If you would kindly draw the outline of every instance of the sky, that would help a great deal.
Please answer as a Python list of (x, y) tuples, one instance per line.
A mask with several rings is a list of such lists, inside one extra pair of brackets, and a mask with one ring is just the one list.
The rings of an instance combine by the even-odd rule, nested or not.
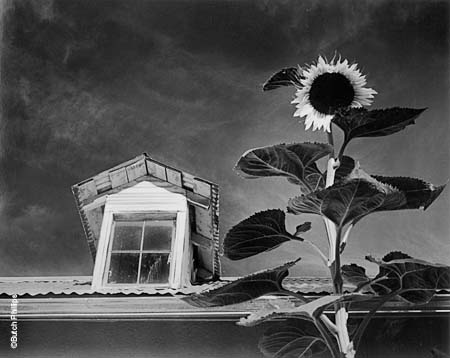
[[(1, 58), (0, 189), (0, 276), (91, 275), (93, 265), (70, 189), (71, 185), (144, 152), (158, 160), (219, 184), (221, 194), (220, 231), (222, 238), (233, 225), (257, 211), (273, 208), (285, 209), (288, 198), (297, 194), (297, 189), (282, 178), (243, 180), (232, 169), (243, 152), (251, 148), (287, 142), (327, 141), (324, 132), (304, 131), (304, 125), (292, 116), (294, 112), (292, 87), (262, 93), (262, 84), (280, 68), (313, 63), (320, 54), (330, 58), (336, 53), (358, 64), (367, 77), (368, 85), (378, 91), (372, 108), (400, 107), (429, 108), (413, 126), (388, 137), (353, 140), (347, 153), (358, 160), (366, 171), (373, 174), (418, 177), (437, 184), (445, 183), (450, 178), (449, 155), (449, 2), (404, 0), (356, 1), (181, 1), (3, 0), (1, 4)], [(427, 211), (376, 213), (365, 218), (354, 230), (343, 257), (344, 262), (364, 263), (364, 255), (371, 254), (380, 257), (392, 250), (400, 250), (419, 258), (450, 265), (449, 192), (448, 188)], [(234, 276), (276, 266), (300, 256), (302, 260), (291, 274), (295, 276), (325, 276), (327, 271), (314, 254), (300, 243), (287, 243), (274, 251), (236, 262), (223, 259), (223, 276)], [(313, 229), (304, 236), (326, 249), (324, 226), (320, 219), (310, 215), (298, 216), (289, 215), (288, 228), (305, 221), (312, 221)]]

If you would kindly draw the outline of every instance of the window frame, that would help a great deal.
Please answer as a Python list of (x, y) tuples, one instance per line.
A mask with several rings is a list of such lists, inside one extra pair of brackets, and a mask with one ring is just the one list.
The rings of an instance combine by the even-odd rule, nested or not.
[[(187, 200), (184, 193), (170, 191), (151, 182), (144, 181), (137, 184), (120, 192), (106, 197), (104, 213), (95, 261), (92, 284), (92, 288), (97, 291), (108, 291), (120, 289), (140, 289), (162, 287), (172, 288), (176, 289), (190, 285), (192, 249), (190, 243), (189, 214)], [(171, 258), (168, 283), (107, 283), (108, 276), (109, 262), (111, 255), (114, 227), (114, 223), (121, 220), (120, 218), (125, 218), (129, 221), (142, 221), (142, 218), (152, 218), (158, 218), (169, 217), (174, 220), (174, 230), (170, 253)]]
[[(174, 259), (173, 255), (176, 236), (177, 214), (176, 212), (172, 213), (166, 212), (168, 213), (139, 213), (113, 214), (113, 222), (110, 234), (104, 272), (102, 280), (103, 287), (116, 287), (119, 285), (134, 287), (132, 286), (159, 286), (157, 287), (169, 286), (169, 281), (172, 274), (173, 266), (172, 262)], [(134, 253), (139, 254), (139, 258), (137, 278), (136, 283), (110, 283), (108, 282), (112, 253)], [(139, 283), (141, 271), (142, 255), (146, 253), (158, 253), (169, 254), (170, 261), (169, 270), (169, 274), (167, 283)], [(170, 250), (146, 250), (143, 248), (146, 223), (153, 221), (172, 221), (172, 227), (170, 243)], [(142, 230), (139, 249), (127, 250), (113, 250), (114, 242), (115, 229), (118, 222), (142, 222)]]

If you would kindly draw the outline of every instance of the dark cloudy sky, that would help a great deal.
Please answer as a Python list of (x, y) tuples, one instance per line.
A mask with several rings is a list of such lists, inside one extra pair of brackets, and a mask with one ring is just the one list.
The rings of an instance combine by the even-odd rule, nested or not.
[[(218, 183), (221, 189), (221, 237), (235, 223), (258, 210), (285, 207), (287, 200), (297, 189), (282, 179), (244, 181), (231, 170), (241, 154), (249, 148), (293, 141), (327, 141), (323, 133), (304, 132), (304, 126), (291, 116), (295, 110), (289, 103), (294, 93), (290, 88), (263, 94), (260, 87), (272, 73), (283, 67), (309, 63), (320, 54), (331, 57), (336, 51), (349, 60), (358, 62), (368, 79), (368, 85), (378, 91), (373, 107), (405, 106), (429, 108), (412, 127), (389, 137), (354, 140), (348, 151), (370, 173), (419, 177), (440, 185), (449, 178), (449, 4), (445, 1), (211, 1), (106, 1), (11, 0), (2, 2), (2, 32), (1, 65), (2, 102), (0, 162), (1, 167), (0, 228), (0, 275), (90, 275), (93, 267), (70, 190), (71, 185), (145, 151), (156, 159)], [(362, 262), (364, 254), (382, 255), (393, 248), (432, 261), (450, 263), (449, 189), (425, 212), (377, 213), (363, 220), (355, 231), (345, 253), (344, 261)], [(325, 271), (305, 247), (288, 243), (275, 252), (237, 263), (224, 260), (224, 275), (235, 275), (276, 265), (299, 255), (304, 262), (294, 271), (296, 275), (325, 275)], [(306, 216), (313, 221), (313, 231), (307, 236), (321, 246), (325, 245), (323, 225), (320, 220)], [(288, 224), (292, 227), (301, 218), (291, 217)]]

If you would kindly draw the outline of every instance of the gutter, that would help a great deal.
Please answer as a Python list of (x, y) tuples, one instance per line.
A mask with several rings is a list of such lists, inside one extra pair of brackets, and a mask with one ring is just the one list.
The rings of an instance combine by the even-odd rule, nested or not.
[[(268, 305), (274, 300), (276, 296), (264, 296), (250, 302), (220, 307), (210, 307), (202, 308), (194, 307), (181, 300), (179, 296), (152, 296), (122, 297), (100, 296), (91, 297), (81, 296), (70, 296), (66, 297), (18, 298), (17, 315), (18, 321), (99, 321), (124, 320), (129, 321), (152, 320), (207, 321), (234, 321)], [(376, 317), (422, 317), (426, 316), (437, 317), (446, 316), (450, 318), (450, 294), (437, 294), (428, 304), (412, 307), (399, 300), (393, 300), (388, 302), (377, 312)], [(356, 303), (350, 308), (349, 313), (352, 318), (357, 318), (366, 314), (376, 302), (375, 299)], [(0, 321), (10, 321), (11, 298), (1, 298), (0, 303)], [(331, 314), (335, 311), (325, 311), (325, 314)], [(313, 298), (318, 296), (308, 296)]]

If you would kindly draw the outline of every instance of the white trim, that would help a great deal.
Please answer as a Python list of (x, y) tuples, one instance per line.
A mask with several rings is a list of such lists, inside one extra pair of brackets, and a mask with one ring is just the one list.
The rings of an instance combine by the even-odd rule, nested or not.
[[(114, 214), (127, 213), (161, 213), (176, 214), (175, 232), (175, 236), (172, 242), (171, 261), (169, 279), (169, 284), (150, 284), (153, 286), (169, 287), (175, 289), (185, 287), (190, 284), (190, 260), (191, 252), (189, 236), (189, 223), (187, 199), (184, 195), (171, 192), (152, 183), (143, 181), (118, 193), (106, 196), (104, 214), (101, 228), (92, 281), (92, 288), (98, 291), (107, 290), (107, 286), (104, 285), (104, 280), (108, 256), (111, 234), (114, 221)], [(130, 284), (122, 285), (129, 288)], [(119, 283), (113, 287), (120, 287)], [(136, 287), (145, 286), (136, 284)]]

